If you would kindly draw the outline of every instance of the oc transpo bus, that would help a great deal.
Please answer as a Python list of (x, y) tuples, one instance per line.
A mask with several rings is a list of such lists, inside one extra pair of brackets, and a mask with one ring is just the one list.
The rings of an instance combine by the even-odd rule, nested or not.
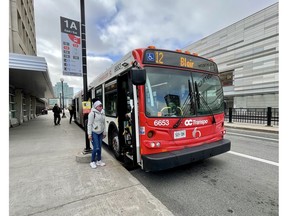
[[(223, 91), (216, 63), (203, 57), (199, 57), (196, 53), (191, 54), (180, 50), (172, 51), (160, 49), (150, 46), (146, 48), (134, 49), (103, 73), (94, 79), (88, 88), (88, 94), (91, 99), (98, 99), (102, 101), (105, 112), (106, 131), (107, 135), (103, 142), (109, 145), (117, 159), (139, 165), (144, 171), (157, 171), (171, 168), (212, 157), (229, 151), (231, 145), (230, 141), (224, 138), (225, 133), (224, 122), (224, 104)], [(76, 121), (84, 126), (83, 115), (81, 108), (81, 104), (83, 96), (81, 92), (74, 99), (76, 110)]]

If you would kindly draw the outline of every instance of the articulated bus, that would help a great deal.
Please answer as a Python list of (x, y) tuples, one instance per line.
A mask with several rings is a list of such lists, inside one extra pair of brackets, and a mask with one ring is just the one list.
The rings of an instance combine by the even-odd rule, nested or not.
[[(224, 138), (225, 133), (224, 122), (224, 106), (223, 89), (219, 78), (216, 62), (200, 57), (195, 53), (184, 52), (180, 50), (172, 51), (160, 49), (150, 46), (146, 48), (134, 49), (93, 81), (88, 88), (89, 98), (102, 100), (106, 118), (106, 131), (107, 135), (104, 141), (112, 150), (116, 158), (123, 161), (129, 161), (147, 171), (158, 171), (168, 169), (208, 158), (229, 151), (231, 145), (230, 141)], [(77, 107), (76, 111), (81, 112), (81, 103), (83, 96), (80, 93), (74, 101)], [(78, 113), (77, 122), (83, 125), (83, 115)]]

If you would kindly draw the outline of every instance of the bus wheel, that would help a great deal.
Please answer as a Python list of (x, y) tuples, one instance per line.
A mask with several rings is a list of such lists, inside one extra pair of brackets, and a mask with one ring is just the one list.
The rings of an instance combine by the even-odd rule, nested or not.
[(110, 145), (116, 158), (116, 159), (120, 160), (122, 159), (120, 142), (119, 141), (118, 133), (115, 131), (113, 131), (111, 139), (111, 145)]

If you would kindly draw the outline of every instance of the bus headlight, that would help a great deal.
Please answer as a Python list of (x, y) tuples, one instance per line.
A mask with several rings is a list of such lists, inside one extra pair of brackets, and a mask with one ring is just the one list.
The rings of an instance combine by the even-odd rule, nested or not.
[(145, 146), (149, 148), (160, 148), (161, 147), (161, 143), (159, 142), (147, 142), (149, 143), (145, 143)]

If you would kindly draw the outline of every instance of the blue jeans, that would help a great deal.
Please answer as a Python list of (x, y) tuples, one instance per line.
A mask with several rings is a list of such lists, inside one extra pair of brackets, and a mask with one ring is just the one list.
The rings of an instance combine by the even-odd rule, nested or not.
[(95, 161), (96, 155), (97, 153), (97, 161), (100, 161), (101, 159), (101, 153), (102, 143), (103, 133), (99, 134), (92, 132), (92, 142), (91, 140), (93, 147), (92, 155), (91, 160), (91, 162), (97, 162)]

